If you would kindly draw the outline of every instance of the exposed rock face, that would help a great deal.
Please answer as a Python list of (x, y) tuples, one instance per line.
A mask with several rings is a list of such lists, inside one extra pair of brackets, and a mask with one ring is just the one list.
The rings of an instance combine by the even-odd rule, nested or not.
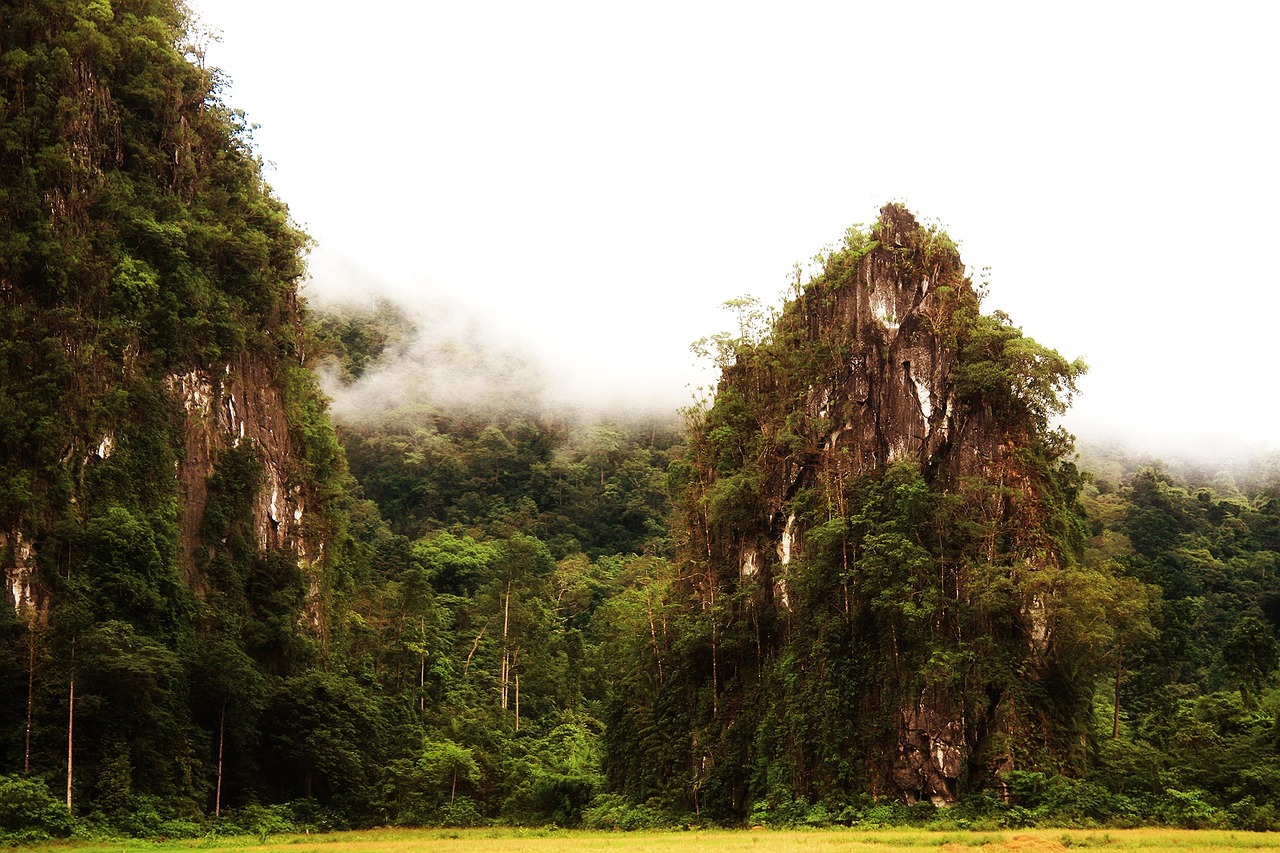
[[(258, 449), (262, 467), (261, 483), (252, 498), (253, 527), (259, 552), (286, 548), (296, 554), (303, 570), (313, 569), (324, 554), (324, 540), (303, 524), (310, 497), (316, 488), (302, 477), (290, 433), (280, 376), (270, 360), (258, 353), (246, 352), (217, 370), (195, 369), (167, 377), (166, 387), (183, 412), (182, 444), (175, 473), (179, 488), (179, 548), (181, 568), (190, 588), (205, 592), (205, 582), (198, 569), (201, 531), (208, 495), (208, 485), (221, 452), (249, 441)], [(5, 603), (23, 618), (41, 619), (46, 603), (37, 579), (36, 549), (31, 537), (20, 529), (0, 531), (0, 559), (4, 566)], [(73, 448), (67, 455), (77, 479), (83, 479), (83, 470), (111, 456), (117, 438), (110, 430), (86, 442), (81, 453)], [(307, 606), (300, 619), (314, 631), (322, 629), (318, 578), (310, 572)]]
[(921, 793), (937, 806), (951, 805), (957, 797), (956, 782), (964, 773), (972, 746), (964, 725), (963, 711), (952, 698), (935, 689), (923, 690), (916, 705), (902, 710), (902, 724), (890, 773), (894, 791), (910, 801), (915, 800)]
[[(786, 625), (798, 605), (793, 570), (804, 561), (809, 528), (817, 521), (796, 508), (803, 494), (823, 496), (825, 520), (851, 514), (843, 505), (851, 483), (879, 477), (892, 465), (915, 463), (931, 490), (962, 495), (972, 489), (967, 512), (990, 515), (990, 560), (1025, 564), (1029, 570), (1057, 561), (1057, 546), (1037, 537), (1043, 511), (1033, 474), (1022, 469), (1018, 451), (1030, 445), (1030, 423), (965, 390), (958, 381), (962, 340), (978, 312), (978, 299), (953, 244), (945, 236), (921, 227), (907, 210), (889, 204), (871, 235), (875, 242), (833, 258), (824, 277), (807, 289), (779, 320), (772, 344), (724, 370), (717, 406), (729, 410), (726, 399), (742, 400), (738, 431), (759, 430), (752, 450), (743, 453), (738, 472), (758, 469), (762, 495), (750, 521), (705, 522), (705, 542), (692, 543), (714, 564), (734, 567), (734, 583), (750, 604), (737, 620)], [(894, 686), (878, 686), (861, 713), (889, 714), (864, 759), (871, 793), (944, 805), (956, 801), (959, 784), (1011, 768), (1011, 759), (989, 740), (1014, 725), (998, 684), (970, 685), (966, 694), (907, 670), (893, 675)], [(963, 555), (948, 556), (946, 546), (918, 542), (922, 554), (931, 548), (939, 603), (930, 628), (942, 644), (964, 650), (959, 603), (969, 599)], [(881, 654), (898, 659), (898, 638), (873, 638), (883, 627), (868, 601), (858, 601), (845, 585), (846, 608), (872, 615), (849, 618), (854, 633), (866, 632), (866, 643), (886, 643)], [(1012, 632), (1030, 658), (1036, 653), (1034, 601), (995, 630)], [(849, 578), (860, 570), (856, 557), (847, 557)], [(772, 643), (788, 643), (785, 629)]]
[(851, 281), (833, 292), (803, 295), (795, 317), (788, 318), (804, 342), (825, 340), (846, 354), (845, 360), (815, 372), (805, 394), (806, 415), (830, 423), (820, 443), (822, 463), (840, 459), (840, 473), (855, 476), (872, 472), (900, 459), (915, 459), (927, 470), (944, 469), (949, 478), (989, 474), (1005, 455), (1003, 430), (981, 411), (974, 411), (959, 402), (952, 373), (957, 357), (953, 315), (958, 311), (977, 312), (977, 300), (955, 249), (944, 244), (931, 251), (925, 243), (937, 239), (921, 228), (908, 211), (892, 205), (885, 207), (877, 235), (880, 246), (862, 258)]
[(181, 512), (181, 533), (183, 568), (190, 581), (195, 582), (195, 555), (207, 498), (207, 480), (213, 473), (218, 452), (250, 440), (260, 449), (265, 477), (253, 501), (254, 526), (259, 549), (292, 548), (304, 562), (322, 547), (319, 543), (310, 544), (302, 534), (302, 521), (306, 507), (306, 496), (298, 479), (280, 381), (273, 367), (262, 356), (246, 352), (233, 363), (226, 364), (220, 374), (198, 369), (168, 378), (168, 388), (185, 410), (185, 452), (177, 472), (185, 495)]
[(6, 604), (12, 607), (20, 617), (32, 618), (39, 609), (32, 577), (35, 567), (35, 554), (31, 543), (25, 539), (21, 531), (0, 532), (0, 555), (4, 560)]
[(259, 553), (283, 549), (296, 554), (306, 588), (302, 612), (298, 616), (299, 627), (323, 640), (326, 634), (320, 565), (325, 549), (324, 537), (312, 526), (304, 524), (310, 504), (314, 503), (315, 485), (304, 476), (290, 431), (282, 383), (277, 367), (262, 354), (247, 351), (218, 371), (197, 369), (167, 378), (166, 387), (185, 412), (183, 432), (184, 449), (177, 472), (181, 493), (180, 534), (180, 564), (189, 586), (202, 594), (207, 584), (199, 571), (200, 547), (213, 544), (202, 541), (201, 529), (207, 505), (209, 484), (221, 453), (250, 441), (256, 449), (263, 474), (251, 502), (254, 537)]

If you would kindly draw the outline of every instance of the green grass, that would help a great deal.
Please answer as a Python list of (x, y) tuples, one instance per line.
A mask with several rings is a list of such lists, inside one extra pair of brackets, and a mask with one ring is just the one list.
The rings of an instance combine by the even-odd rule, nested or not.
[(24, 851), (65, 851), (71, 853), (136, 853), (203, 850), (258, 851), (265, 853), (489, 853), (705, 853), (846, 853), (938, 850), (947, 853), (962, 853), (969, 850), (990, 853), (1038, 853), (1042, 851), (1087, 848), (1109, 851), (1237, 851), (1280, 850), (1280, 834), (1233, 831), (1159, 829), (959, 831), (830, 829), (805, 831), (743, 831), (721, 830), (697, 831), (602, 832), (526, 829), (407, 830), (384, 829), (316, 835), (278, 835), (261, 842), (255, 837), (193, 839), (177, 841), (68, 842), (19, 848)]

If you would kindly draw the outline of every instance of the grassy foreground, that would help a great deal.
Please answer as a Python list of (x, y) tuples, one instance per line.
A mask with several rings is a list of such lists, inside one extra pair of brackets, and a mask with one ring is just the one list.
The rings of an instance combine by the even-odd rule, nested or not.
[(135, 851), (185, 851), (204, 849), (285, 853), (549, 853), (753, 853), (841, 853), (938, 850), (944, 853), (966, 853), (981, 850), (990, 853), (1037, 853), (1082, 848), (1116, 851), (1237, 851), (1280, 850), (1280, 835), (1237, 831), (1156, 829), (1108, 830), (1016, 830), (991, 832), (839, 829), (802, 831), (733, 830), (622, 832), (584, 832), (530, 829), (420, 830), (386, 829), (316, 835), (278, 835), (263, 842), (256, 838), (210, 838), (160, 842), (131, 840), (61, 843), (21, 848), (25, 851), (73, 851), (77, 853), (125, 853)]

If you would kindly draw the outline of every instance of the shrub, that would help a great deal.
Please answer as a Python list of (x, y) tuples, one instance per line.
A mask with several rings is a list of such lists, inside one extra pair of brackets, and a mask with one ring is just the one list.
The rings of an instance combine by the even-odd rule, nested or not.
[(227, 825), (233, 832), (255, 835), (263, 842), (270, 834), (293, 831), (295, 827), (288, 807), (283, 805), (275, 805), (267, 807), (256, 805), (249, 805), (233, 814), (229, 814), (225, 820)]
[(1200, 829), (1212, 827), (1221, 823), (1220, 816), (1211, 804), (1205, 801), (1205, 792), (1197, 789), (1186, 791), (1169, 788), (1164, 793), (1160, 806), (1159, 820), (1168, 824), (1190, 829)]
[(1259, 806), (1251, 795), (1232, 805), (1229, 810), (1230, 818), (1230, 825), (1235, 828), (1260, 832), (1274, 831), (1280, 828), (1280, 814), (1274, 804), (1266, 803)]
[(453, 803), (445, 805), (439, 810), (439, 825), (447, 827), (473, 827), (483, 825), (485, 820), (473, 801), (469, 797), (459, 796)]
[(752, 825), (764, 825), (774, 827), (792, 827), (805, 822), (811, 810), (805, 799), (787, 795), (765, 800), (754, 802), (748, 822)]
[(0, 839), (8, 843), (25, 843), (72, 835), (77, 827), (76, 821), (63, 802), (54, 797), (43, 780), (6, 775), (0, 777)]
[(601, 794), (596, 796), (582, 813), (583, 826), (592, 829), (613, 829), (629, 831), (656, 828), (670, 824), (665, 815), (648, 804), (635, 804), (620, 794)]
[(880, 802), (859, 811), (854, 823), (859, 826), (871, 828), (888, 827), (896, 826), (908, 823), (908, 810), (905, 805), (895, 802)]
[(823, 827), (827, 827), (833, 824), (837, 820), (824, 803), (817, 803), (809, 808), (803, 818), (803, 822), (806, 826)]

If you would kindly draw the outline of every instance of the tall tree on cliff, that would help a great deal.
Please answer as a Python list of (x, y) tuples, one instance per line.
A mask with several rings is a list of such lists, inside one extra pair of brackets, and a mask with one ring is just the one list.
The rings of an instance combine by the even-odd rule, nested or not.
[[(658, 714), (657, 727), (669, 730), (654, 764), (671, 769), (636, 796), (665, 795), (678, 805), (722, 816), (742, 815), (754, 805), (794, 797), (837, 802), (865, 794), (948, 804), (972, 788), (996, 785), (1013, 768), (1079, 769), (1083, 757), (1081, 733), (1094, 681), (1124, 630), (1142, 633), (1149, 591), (1105, 566), (1083, 570), (1077, 561), (1083, 539), (1076, 470), (1064, 458), (1072, 442), (1050, 422), (1069, 402), (1084, 366), (1030, 341), (1000, 313), (985, 317), (953, 243), (938, 230), (921, 227), (906, 209), (889, 204), (869, 234), (851, 228), (845, 244), (770, 326), (748, 318), (741, 337), (716, 340), (723, 373), (712, 406), (692, 414), (690, 454), (671, 470), (681, 514), (676, 582), (686, 597), (661, 689), (654, 698), (616, 697), (611, 719)], [(610, 733), (609, 775), (647, 749), (638, 726), (619, 726)], [(670, 763), (670, 741), (683, 743), (683, 761)]]

